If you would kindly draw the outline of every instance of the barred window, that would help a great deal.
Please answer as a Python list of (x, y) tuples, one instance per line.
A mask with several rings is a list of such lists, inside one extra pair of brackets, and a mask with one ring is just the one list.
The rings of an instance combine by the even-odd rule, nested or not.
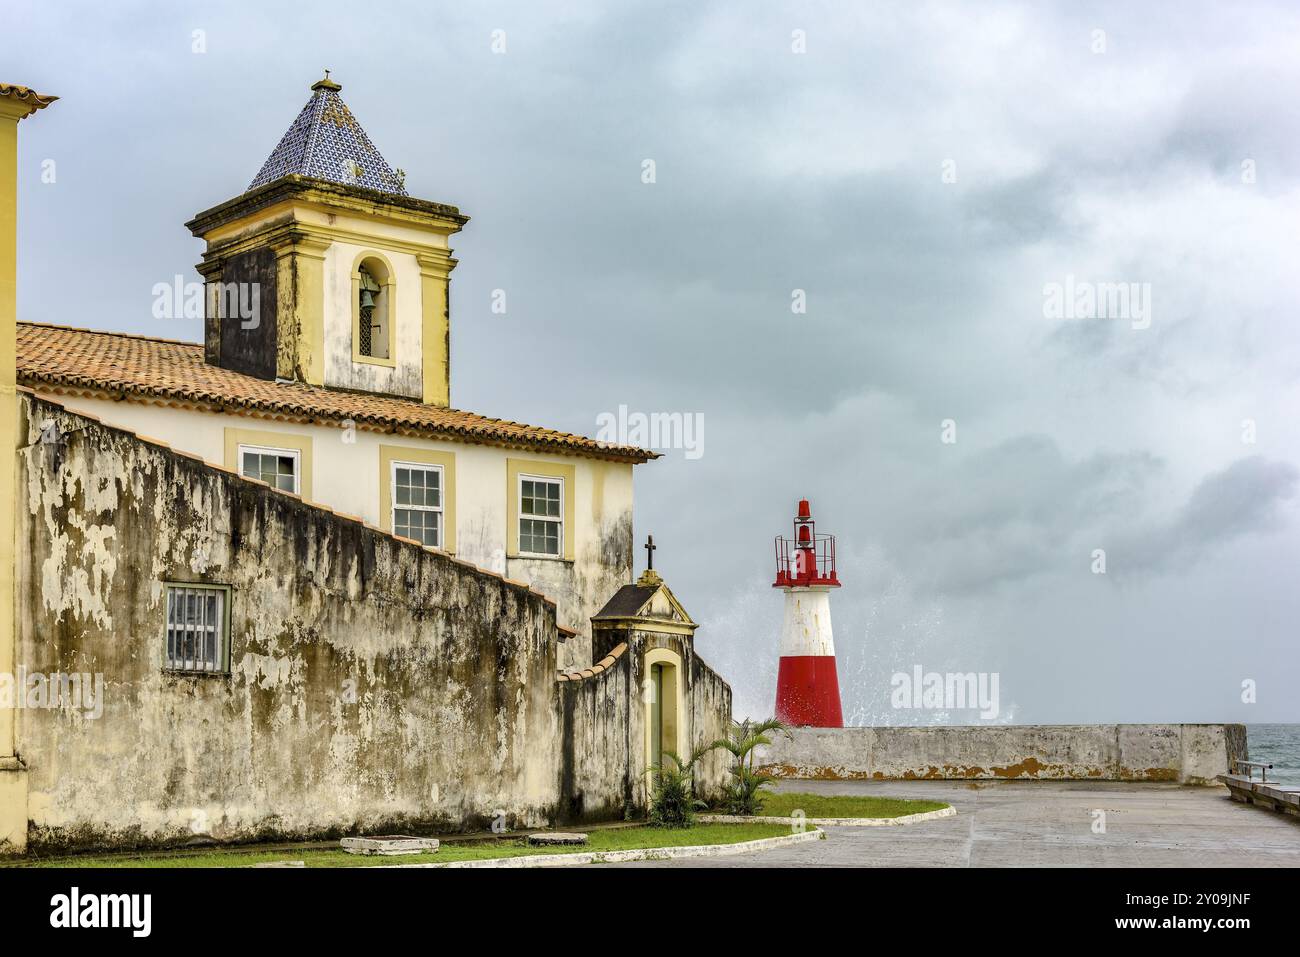
[(520, 476), (519, 551), (523, 554), (558, 556), (562, 554), (563, 544), (563, 480), (558, 478), (544, 478), (528, 476)]
[(210, 586), (183, 584), (167, 584), (166, 589), (167, 607), (166, 630), (166, 666), (168, 670), (199, 673), (223, 673), (227, 670), (228, 650), (228, 610), (230, 590), (228, 586)]
[(442, 467), (394, 461), (392, 468), (392, 501), (393, 505), (392, 526), (394, 534), (417, 540), (428, 546), (442, 547)]
[(353, 275), (356, 303), (354, 309), (354, 359), (377, 359), (386, 360), (392, 358), (393, 299), (394, 293), (393, 277), (384, 262), (371, 256), (358, 265)]

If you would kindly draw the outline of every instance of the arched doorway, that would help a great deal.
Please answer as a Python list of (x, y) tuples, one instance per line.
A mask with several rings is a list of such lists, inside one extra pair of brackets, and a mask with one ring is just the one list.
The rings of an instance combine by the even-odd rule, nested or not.
[(660, 648), (646, 652), (644, 661), (645, 667), (644, 688), (646, 769), (651, 769), (662, 763), (666, 754), (671, 753), (684, 757), (685, 727), (683, 708), (685, 697), (682, 685), (683, 675), (680, 657), (672, 650)]

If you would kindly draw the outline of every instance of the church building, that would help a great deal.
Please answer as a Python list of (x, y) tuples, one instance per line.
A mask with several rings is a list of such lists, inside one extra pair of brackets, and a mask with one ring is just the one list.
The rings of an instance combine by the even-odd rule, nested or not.
[(538, 588), (555, 599), (560, 626), (577, 633), (563, 648), (561, 668), (590, 663), (590, 618), (633, 573), (632, 469), (657, 453), (450, 409), (449, 280), (455, 264), (449, 239), (469, 221), (456, 207), (408, 197), (402, 177), (383, 158), (340, 97), (341, 86), (327, 77), (311, 86), (311, 97), (242, 195), (197, 214), (186, 226), (207, 245), (199, 268), (208, 289), (204, 345), (23, 323), (18, 326), (18, 381), (69, 405), (384, 529)]
[[(645, 808), (654, 763), (722, 736), (731, 718), (731, 689), (694, 653), (695, 624), (652, 567), (634, 582), (632, 469), (656, 453), (451, 408), (450, 305), (451, 239), (469, 220), (454, 206), (413, 198), (340, 97), (341, 86), (326, 75), (243, 194), (197, 214), (186, 227), (203, 241), (204, 343), (16, 321), (13, 293), (17, 122), (55, 99), (0, 84), (1, 223), (0, 373), (9, 382), (2, 447), (16, 454), (0, 492), (0, 560), (13, 575), (0, 583), (0, 850), (137, 846), (207, 837), (218, 841), (422, 828), (464, 829), (502, 818), (521, 826), (626, 815)], [(705, 794), (720, 787), (726, 768), (716, 754), (701, 763), (696, 786)]]

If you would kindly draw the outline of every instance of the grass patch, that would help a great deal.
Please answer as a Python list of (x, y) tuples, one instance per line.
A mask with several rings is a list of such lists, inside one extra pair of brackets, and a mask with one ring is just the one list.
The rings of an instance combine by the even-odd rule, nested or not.
[(790, 834), (790, 828), (783, 824), (703, 824), (690, 828), (625, 827), (592, 829), (587, 846), (529, 848), (525, 836), (459, 843), (443, 842), (437, 853), (393, 857), (353, 855), (338, 848), (326, 848), (259, 850), (256, 846), (167, 853), (157, 852), (126, 855), (68, 857), (27, 862), (17, 866), (69, 868), (165, 868), (240, 867), (260, 863), (303, 861), (307, 867), (358, 867), (414, 863), (438, 863), (482, 859), (585, 852), (735, 843)]
[(763, 794), (761, 816), (788, 817), (796, 810), (802, 810), (807, 818), (889, 818), (944, 809), (950, 806), (943, 802), (864, 796), (825, 795), (805, 793), (772, 792)]

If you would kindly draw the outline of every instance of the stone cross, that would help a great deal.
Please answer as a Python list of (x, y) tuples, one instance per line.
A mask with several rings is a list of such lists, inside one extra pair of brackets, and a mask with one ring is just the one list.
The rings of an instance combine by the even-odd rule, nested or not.
[(647, 537), (647, 542), (644, 547), (647, 551), (647, 569), (653, 569), (653, 551), (657, 549), (657, 547), (653, 542), (653, 536), (651, 535)]

